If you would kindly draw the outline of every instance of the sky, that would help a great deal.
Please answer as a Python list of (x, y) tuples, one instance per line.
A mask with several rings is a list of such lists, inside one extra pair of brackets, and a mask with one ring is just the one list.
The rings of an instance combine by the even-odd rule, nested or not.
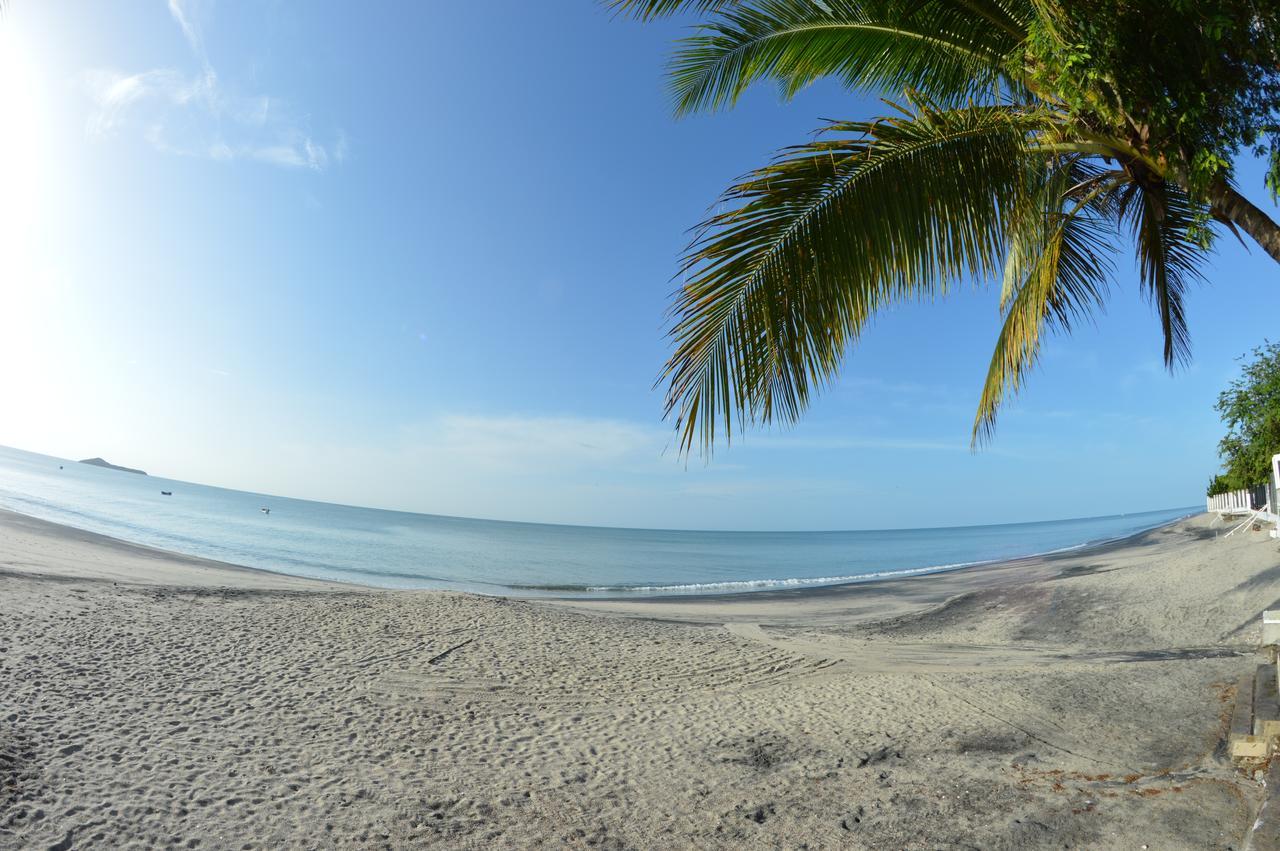
[[(498, 519), (664, 528), (843, 529), (979, 524), (1100, 515), (1200, 503), (1222, 430), (1212, 403), (1238, 371), (1238, 357), (1276, 333), (1277, 266), (1227, 236), (1188, 306), (1195, 362), (1172, 376), (1161, 367), (1159, 326), (1125, 257), (1105, 316), (1049, 343), (1029, 388), (1004, 413), (989, 449), (969, 451), (971, 420), (999, 322), (995, 290), (972, 285), (939, 302), (905, 305), (880, 315), (799, 425), (749, 433), (706, 460), (679, 456), (655, 380), (668, 352), (665, 315), (687, 235), (730, 181), (833, 118), (863, 119), (884, 112), (877, 95), (818, 84), (785, 104), (768, 86), (748, 94), (735, 111), (675, 120), (662, 74), (672, 44), (688, 23), (620, 20), (594, 1), (369, 4), (176, 0), (127, 3), (11, 0), (0, 33), (0, 444), (71, 458), (98, 456), (175, 479), (349, 504)], [(1271, 211), (1256, 163), (1241, 163), (1241, 188)]]

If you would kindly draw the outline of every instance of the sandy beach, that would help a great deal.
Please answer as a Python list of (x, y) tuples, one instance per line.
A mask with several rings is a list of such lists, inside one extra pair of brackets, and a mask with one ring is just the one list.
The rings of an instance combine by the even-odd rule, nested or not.
[(1254, 664), (1260, 612), (1280, 599), (1280, 553), (1263, 532), (1226, 538), (1206, 515), (1098, 549), (923, 577), (825, 589), (669, 600), (533, 602), (434, 592), (379, 591), (302, 580), (156, 551), (3, 512), (0, 534), (0, 848), (563, 848), (1239, 848), (1263, 790), (1225, 760), (1224, 737), (1236, 680)]

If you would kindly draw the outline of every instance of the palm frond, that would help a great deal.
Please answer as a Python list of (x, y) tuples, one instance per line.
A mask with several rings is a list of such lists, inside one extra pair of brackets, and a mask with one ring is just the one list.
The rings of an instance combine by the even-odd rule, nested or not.
[(1042, 184), (1012, 216), (1001, 304), (1004, 318), (979, 401), (971, 442), (975, 447), (991, 439), (999, 409), (1006, 399), (1018, 393), (1038, 360), (1042, 338), (1047, 330), (1070, 331), (1072, 323), (1102, 308), (1112, 270), (1109, 252), (1113, 228), (1109, 207), (1108, 187), (1116, 172), (1104, 172), (1079, 158), (1068, 158), (1039, 169)]
[(1153, 304), (1159, 316), (1163, 338), (1163, 359), (1168, 369), (1190, 362), (1190, 340), (1184, 309), (1184, 296), (1190, 285), (1203, 280), (1201, 268), (1206, 252), (1192, 234), (1196, 224), (1198, 207), (1181, 189), (1163, 181), (1133, 182), (1123, 189), (1117, 200), (1119, 217), (1131, 225), (1144, 293)]
[(661, 378), (668, 381), (667, 415), (675, 414), (683, 451), (696, 443), (709, 452), (719, 429), (728, 440), (735, 424), (796, 420), (814, 391), (835, 375), (840, 356), (877, 309), (895, 301), (943, 294), (948, 285), (967, 276), (987, 279), (998, 273), (1004, 232), (1003, 215), (1024, 188), (1029, 133), (1041, 128), (1043, 114), (993, 106), (944, 109), (928, 104), (907, 109), (903, 117), (871, 122), (834, 123), (827, 128), (830, 137), (785, 150), (775, 163), (746, 177), (725, 194), (731, 208), (703, 223), (685, 261), (686, 280), (673, 309), (675, 350)]
[(713, 12), (721, 8), (733, 5), (741, 0), (604, 0), (606, 6), (621, 14), (627, 15), (642, 20), (650, 20), (682, 13), (702, 13)]
[[(760, 0), (725, 6), (690, 37), (679, 42), (670, 70), (671, 87), (679, 114), (731, 106), (752, 83), (767, 79), (776, 81), (787, 98), (819, 78), (834, 77), (850, 88), (889, 90), (917, 89), (933, 99), (959, 103), (988, 91), (1003, 78), (1009, 54), (1017, 48), (1020, 38), (992, 25), (984, 15), (974, 13), (967, 4), (944, 0), (826, 0), (820, 3), (791, 0)], [(1016, 30), (1017, 22), (1006, 14), (1007, 23)]]

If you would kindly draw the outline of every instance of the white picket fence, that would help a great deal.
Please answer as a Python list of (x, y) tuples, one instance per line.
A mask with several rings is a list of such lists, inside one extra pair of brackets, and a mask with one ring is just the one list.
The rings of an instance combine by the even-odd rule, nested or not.
[(1212, 511), (1228, 513), (1239, 512), (1250, 512), (1254, 509), (1251, 489), (1238, 490), (1207, 497), (1207, 511)]

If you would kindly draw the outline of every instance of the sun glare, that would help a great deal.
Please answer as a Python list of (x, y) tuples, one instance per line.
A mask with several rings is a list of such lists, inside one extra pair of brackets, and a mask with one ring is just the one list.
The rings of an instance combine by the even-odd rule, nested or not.
[[(24, 42), (20, 31), (11, 28), (11, 21), (0, 27), (0, 114), (5, 115), (5, 130), (0, 135), (0, 173), (3, 177), (3, 191), (0, 195), (0, 229), (6, 242), (29, 238), (41, 211), (46, 123), (42, 108), (44, 86), (29, 45)], [(4, 279), (12, 281), (12, 270), (7, 266), (13, 254), (8, 249), (0, 262), (6, 263)]]
[(51, 410), (51, 377), (60, 370), (64, 356), (48, 334), (59, 314), (57, 276), (49, 261), (50, 228), (48, 199), (53, 191), (48, 117), (49, 89), (36, 58), (37, 53), (12, 15), (0, 22), (0, 115), (4, 115), (4, 129), (0, 136), (0, 362), (25, 365), (23, 369), (5, 370), (0, 386), (10, 402), (8, 430), (23, 430), (23, 412)]

